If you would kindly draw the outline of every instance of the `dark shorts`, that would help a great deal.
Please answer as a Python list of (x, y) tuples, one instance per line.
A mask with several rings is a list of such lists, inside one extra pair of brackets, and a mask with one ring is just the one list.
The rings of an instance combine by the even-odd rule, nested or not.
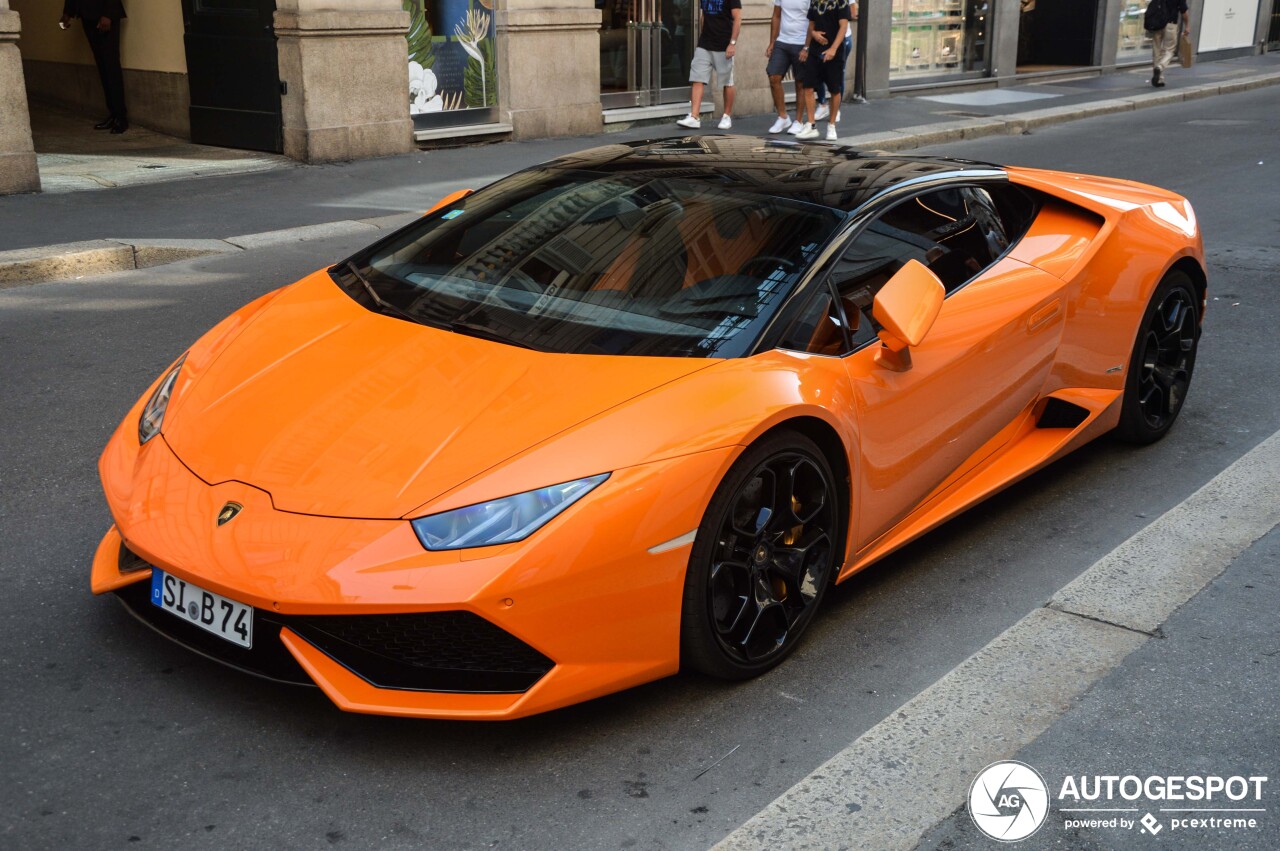
[(842, 42), (832, 60), (823, 62), (822, 54), (827, 48), (815, 43), (810, 50), (807, 61), (804, 65), (802, 83), (809, 88), (816, 88), (821, 80), (829, 92), (843, 95), (845, 72), (848, 55), (846, 45)]
[(800, 80), (802, 73), (802, 64), (799, 58), (803, 45), (791, 44), (780, 41), (775, 41), (772, 53), (768, 61), (766, 72), (767, 76), (784, 76), (790, 71), (795, 79)]

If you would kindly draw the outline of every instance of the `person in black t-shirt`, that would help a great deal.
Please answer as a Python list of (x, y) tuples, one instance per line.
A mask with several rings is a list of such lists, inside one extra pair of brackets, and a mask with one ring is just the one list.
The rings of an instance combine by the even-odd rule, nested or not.
[[(824, 82), (830, 94), (829, 115), (826, 139), (834, 142), (837, 138), (836, 126), (843, 92), (847, 51), (844, 39), (852, 19), (849, 0), (812, 0), (808, 14), (809, 22), (808, 38), (800, 56), (806, 72), (805, 91), (809, 114), (814, 114), (814, 89), (820, 82)], [(816, 128), (808, 127), (795, 137), (799, 140), (817, 139), (819, 134)]]
[(675, 123), (690, 130), (702, 127), (699, 115), (704, 86), (710, 83), (713, 68), (717, 79), (724, 90), (724, 113), (717, 127), (722, 130), (731, 129), (734, 94), (733, 63), (741, 22), (741, 0), (701, 0), (701, 32), (691, 64), (690, 79), (692, 85), (690, 114)]

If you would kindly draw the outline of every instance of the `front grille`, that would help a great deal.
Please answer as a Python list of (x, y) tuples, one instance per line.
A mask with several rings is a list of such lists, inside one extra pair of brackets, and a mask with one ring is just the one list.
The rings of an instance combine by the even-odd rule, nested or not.
[(518, 693), (527, 690), (555, 665), (552, 660), (484, 618), (469, 612), (451, 611), (408, 614), (292, 617), (283, 619), (288, 626), (327, 654), (373, 684), (386, 688), (441, 691)]
[(118, 589), (115, 593), (130, 612), (153, 629), (180, 644), (211, 659), (262, 677), (292, 684), (315, 685), (279, 639), (280, 624), (267, 618), (261, 610), (255, 610), (254, 647), (246, 649), (220, 638), (150, 603), (150, 582), (142, 581)]
[(151, 565), (139, 555), (130, 550), (122, 540), (119, 548), (118, 557), (118, 569), (120, 573), (128, 573), (151, 568)]
[(472, 693), (520, 693), (526, 691), (552, 668), (555, 662), (486, 619), (469, 612), (458, 611), (381, 615), (321, 616), (285, 616), (255, 608), (254, 648), (246, 649), (227, 642), (150, 603), (150, 583), (138, 581), (115, 592), (134, 615), (163, 634), (201, 654), (237, 668), (274, 680), (310, 685), (314, 684), (279, 640), (280, 629), (285, 626), (370, 684), (386, 689)]

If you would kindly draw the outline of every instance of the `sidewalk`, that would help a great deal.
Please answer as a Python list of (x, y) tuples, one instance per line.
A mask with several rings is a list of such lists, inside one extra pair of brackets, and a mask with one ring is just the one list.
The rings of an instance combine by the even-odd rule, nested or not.
[[(1280, 676), (1280, 628), (1273, 614), (1280, 605), (1280, 589), (1275, 580), (1280, 557), (1280, 526), (1252, 545), (1217, 579), (1170, 618), (1161, 628), (1163, 640), (1151, 641), (1127, 658), (1034, 742), (1012, 757), (1039, 770), (1050, 787), (1051, 810), (1040, 831), (1017, 845), (1027, 851), (1064, 847), (1079, 849), (1173, 848), (1182, 849), (1273, 849), (1280, 834), (1280, 805), (1277, 793), (1280, 753), (1275, 685)], [(1057, 802), (1059, 786), (1067, 775), (1161, 776), (1267, 776), (1262, 801), (1232, 802), (1220, 794), (1217, 801)], [(960, 809), (924, 838), (917, 851), (991, 847), (997, 845), (979, 832), (967, 811)], [(1060, 813), (1062, 807), (1135, 808), (1119, 815), (1139, 823), (1130, 828), (1108, 827), (1063, 829), (1065, 820), (1089, 813)], [(1180, 827), (1170, 821), (1186, 817), (1208, 820), (1226, 817), (1256, 819), (1257, 828)], [(1211, 813), (1204, 808), (1261, 808), (1266, 812)], [(1144, 832), (1140, 820), (1151, 812), (1155, 834)], [(1161, 808), (1197, 809), (1201, 812), (1168, 814)], [(1105, 823), (1117, 813), (1093, 813)]]
[[(594, 135), (425, 151), (384, 159), (291, 168), (95, 191), (0, 197), (0, 286), (149, 265), (213, 250), (240, 250), (270, 231), (269, 241), (311, 238), (364, 227), (389, 226), (392, 214), (406, 216), (427, 209), (441, 196), (462, 187), (479, 187), (519, 168), (594, 145), (686, 133), (672, 124)], [(903, 150), (990, 135), (1019, 134), (1057, 123), (1280, 83), (1280, 53), (1209, 63), (1169, 72), (1167, 89), (1152, 89), (1147, 66), (1108, 75), (955, 93), (897, 97), (843, 108), (840, 143), (866, 149)], [(739, 117), (731, 133), (765, 135), (773, 115)], [(121, 247), (157, 240), (206, 240), (194, 246), (161, 245), (163, 252)], [(324, 225), (291, 237), (288, 229)], [(87, 241), (92, 245), (63, 250), (64, 243)], [(46, 247), (7, 258), (5, 251)], [(702, 132), (719, 132), (709, 120)]]

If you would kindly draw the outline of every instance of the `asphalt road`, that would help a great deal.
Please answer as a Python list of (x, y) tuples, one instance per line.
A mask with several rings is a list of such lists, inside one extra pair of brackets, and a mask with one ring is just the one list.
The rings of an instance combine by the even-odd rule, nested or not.
[(1192, 198), (1210, 244), (1211, 302), (1193, 387), (1180, 423), (1164, 442), (1138, 451), (1104, 439), (1009, 490), (839, 588), (795, 657), (764, 678), (732, 686), (684, 675), (538, 718), (508, 724), (472, 725), (344, 715), (317, 691), (272, 685), (222, 669), (151, 634), (110, 601), (87, 592), (88, 560), (109, 519), (96, 480), (96, 454), (128, 406), (173, 356), (233, 307), (356, 248), (356, 240), (316, 242), (97, 278), (0, 292), (0, 568), (6, 581), (0, 619), (0, 846), (28, 849), (94, 847), (285, 848), (348, 847), (701, 848), (715, 842), (835, 752), (1013, 623), (1158, 514), (1179, 502), (1280, 424), (1274, 281), (1280, 213), (1274, 193), (1280, 161), (1280, 123), (1273, 91), (1264, 90), (1059, 126), (1030, 136), (984, 140), (947, 147), (954, 155), (1128, 177), (1168, 186)]

